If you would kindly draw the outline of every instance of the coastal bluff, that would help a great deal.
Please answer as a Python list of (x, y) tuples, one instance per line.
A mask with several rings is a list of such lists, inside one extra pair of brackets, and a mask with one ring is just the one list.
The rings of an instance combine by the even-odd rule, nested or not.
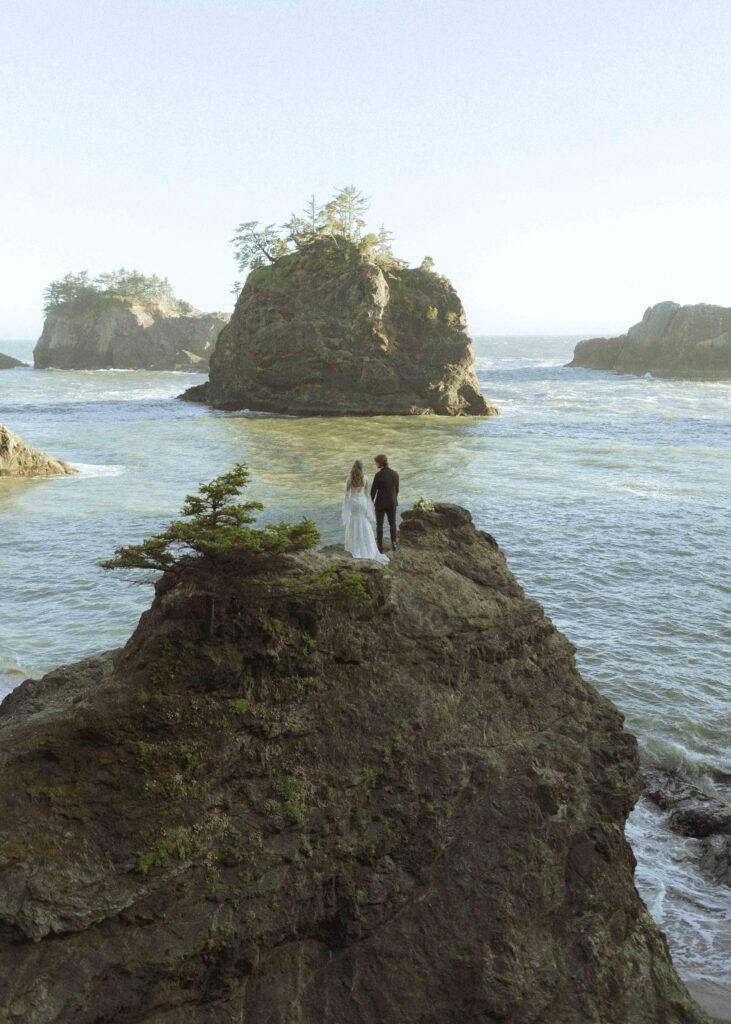
[(48, 310), (41, 335), (34, 349), (35, 369), (55, 368), (81, 370), (118, 369), (175, 370), (181, 371), (205, 372), (219, 332), (229, 319), (229, 315), (221, 312), (205, 313), (194, 310), (183, 314), (160, 305), (143, 305), (103, 293), (82, 296)]
[(707, 304), (685, 305), (667, 301), (648, 308), (641, 321), (619, 337), (591, 339), (577, 343), (570, 366), (640, 375), (649, 373), (657, 377), (672, 377), (702, 380), (716, 380), (731, 379), (731, 308)]
[(66, 463), (32, 447), (2, 424), (0, 422), (0, 477), (35, 477), (66, 476), (75, 474), (76, 470)]
[(249, 273), (229, 324), (222, 331), (211, 359), (209, 383), (188, 390), (183, 397), (224, 409), (247, 409), (289, 414), (327, 416), (415, 415), (494, 416), (498, 410), (481, 395), (474, 367), (473, 349), (460, 299), (448, 279), (425, 268), (413, 269), (395, 260), (386, 270), (349, 238), (320, 236), (297, 250), (280, 256), (269, 265), (258, 266)]
[(642, 788), (636, 744), (615, 707), (580, 678), (572, 646), (517, 584), (492, 536), (476, 530), (466, 509), (440, 505), (403, 514), (400, 551), (385, 569), (331, 553), (227, 554), (214, 575), (193, 560), (160, 577), (151, 607), (124, 648), (26, 681), (0, 704), (0, 1019), (12, 1024), (124, 1021), (128, 1024), (337, 1024), (701, 1024), (706, 1021), (675, 974), (664, 939), (637, 894), (624, 823)]

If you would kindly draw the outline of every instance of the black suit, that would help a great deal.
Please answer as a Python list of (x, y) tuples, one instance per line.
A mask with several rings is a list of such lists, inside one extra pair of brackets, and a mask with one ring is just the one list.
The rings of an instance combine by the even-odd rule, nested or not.
[(396, 525), (396, 510), (398, 505), (399, 479), (398, 473), (386, 465), (377, 471), (374, 477), (371, 488), (371, 497), (374, 501), (375, 505), (377, 529), (377, 544), (379, 551), (383, 551), (383, 531), (384, 517), (388, 518), (392, 549), (396, 549), (397, 530)]

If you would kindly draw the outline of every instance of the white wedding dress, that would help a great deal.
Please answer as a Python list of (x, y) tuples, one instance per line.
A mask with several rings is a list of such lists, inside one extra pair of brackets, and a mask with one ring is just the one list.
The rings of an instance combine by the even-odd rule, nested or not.
[(375, 509), (369, 493), (369, 482), (366, 476), (363, 487), (353, 488), (346, 484), (346, 490), (342, 508), (342, 521), (345, 528), (344, 547), (355, 558), (370, 559), (384, 564), (389, 561), (388, 557), (378, 551), (374, 532), (375, 522)]

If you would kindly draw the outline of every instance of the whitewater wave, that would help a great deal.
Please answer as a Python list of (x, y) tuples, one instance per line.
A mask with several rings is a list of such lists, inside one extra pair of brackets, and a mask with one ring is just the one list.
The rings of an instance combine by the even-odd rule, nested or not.
[(691, 502), (697, 499), (699, 493), (698, 489), (662, 486), (657, 484), (645, 481), (633, 481), (624, 480), (620, 481), (608, 482), (607, 487), (611, 490), (620, 491), (636, 495), (636, 496), (671, 502)]
[(643, 740), (641, 750), (643, 763), (649, 767), (655, 767), (671, 771), (682, 771), (684, 775), (694, 778), (701, 782), (704, 776), (716, 777), (723, 774), (716, 760), (711, 760), (702, 752), (694, 750), (678, 741), (654, 735), (646, 735)]
[(85, 479), (97, 477), (114, 477), (122, 475), (126, 472), (126, 467), (118, 465), (96, 464), (88, 464), (73, 462), (68, 463), (77, 471), (78, 477), (68, 479)]
[(666, 934), (674, 960), (686, 980), (711, 981), (728, 988), (728, 966), (731, 949), (731, 904), (726, 886), (711, 884), (701, 876), (696, 867), (698, 841), (679, 837), (664, 825), (667, 814), (642, 798), (628, 819), (626, 834), (637, 857), (636, 884), (652, 915)]
[(223, 411), (221, 415), (227, 419), (297, 419), (301, 418), (294, 414), (288, 414), (276, 412), (261, 411), (246, 409), (231, 411)]

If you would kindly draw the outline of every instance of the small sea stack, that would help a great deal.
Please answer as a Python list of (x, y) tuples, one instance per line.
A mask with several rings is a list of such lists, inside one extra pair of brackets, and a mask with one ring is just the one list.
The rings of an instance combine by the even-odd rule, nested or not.
[(77, 472), (66, 463), (32, 447), (2, 424), (0, 424), (0, 477), (44, 477), (73, 475)]
[(11, 369), (28, 365), (20, 360), (2, 353), (0, 353), (0, 370)]
[(590, 339), (577, 343), (570, 366), (640, 375), (651, 374), (657, 377), (709, 380), (731, 379), (731, 308), (708, 304), (684, 305), (667, 301), (648, 308), (641, 321), (629, 329), (626, 334), (616, 337)]

